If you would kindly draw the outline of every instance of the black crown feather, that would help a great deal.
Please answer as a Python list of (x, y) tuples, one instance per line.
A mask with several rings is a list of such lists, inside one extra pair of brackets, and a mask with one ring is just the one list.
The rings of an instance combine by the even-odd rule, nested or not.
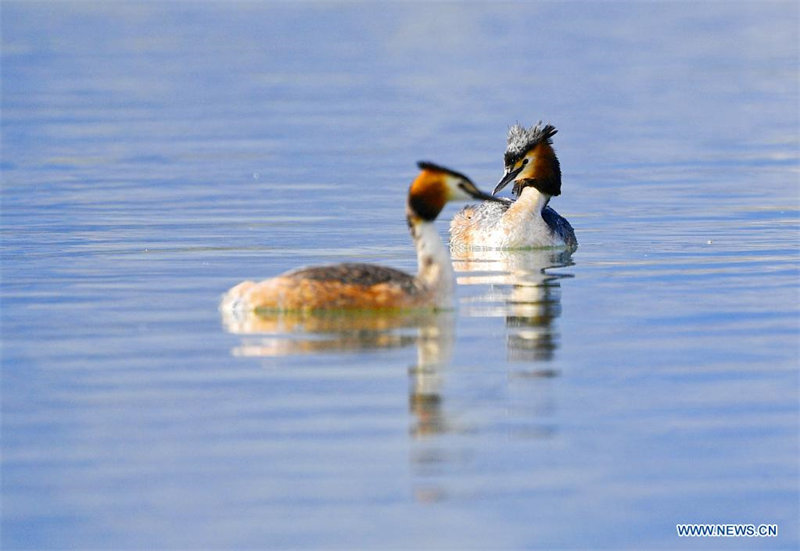
[(470, 181), (468, 177), (463, 174), (458, 172), (434, 163), (426, 161), (418, 161), (418, 167), (422, 170), (433, 170), (447, 173), (457, 178), (464, 179), (462, 180)]

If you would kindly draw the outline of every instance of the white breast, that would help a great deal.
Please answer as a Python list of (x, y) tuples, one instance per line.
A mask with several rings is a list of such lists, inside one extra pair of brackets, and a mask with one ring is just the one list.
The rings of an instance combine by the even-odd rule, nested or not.
[[(532, 187), (524, 189), (519, 199), (509, 205), (493, 203), (483, 203), (472, 208), (468, 219), (465, 214), (459, 213), (451, 225), (451, 248), (458, 249), (473, 247), (502, 248), (522, 248), (565, 247), (569, 238), (555, 229), (562, 226), (571, 232), (570, 225), (551, 209), (547, 207), (548, 197)], [(548, 218), (562, 220), (564, 224), (559, 224), (555, 227), (542, 217), (543, 209), (547, 209)]]

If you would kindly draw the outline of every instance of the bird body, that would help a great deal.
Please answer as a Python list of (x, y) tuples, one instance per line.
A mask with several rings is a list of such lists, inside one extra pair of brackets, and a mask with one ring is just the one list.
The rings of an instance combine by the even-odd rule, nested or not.
[(391, 308), (412, 308), (425, 303), (429, 293), (419, 285), (413, 276), (396, 269), (368, 264), (343, 263), (338, 265), (307, 267), (291, 271), (262, 282), (245, 281), (230, 290), (226, 300), (244, 300), (258, 309), (293, 310)]
[(352, 263), (300, 268), (260, 282), (246, 281), (235, 286), (224, 295), (221, 306), (222, 311), (247, 313), (262, 310), (344, 310), (424, 308), (445, 309), (452, 306), (455, 279), (447, 248), (443, 244), (433, 223), (447, 202), (474, 198), (493, 201), (500, 200), (480, 191), (465, 175), (430, 163), (423, 162), (418, 164), (422, 170), (410, 186), (406, 210), (408, 224), (417, 250), (418, 272), (414, 276), (396, 269), (372, 264)]
[(467, 206), (455, 215), (450, 225), (451, 248), (456, 250), (480, 248), (514, 249), (529, 248), (565, 248), (573, 250), (578, 247), (572, 225), (549, 206), (542, 206), (545, 197), (532, 188), (524, 189), (519, 199), (500, 203), (484, 203)]

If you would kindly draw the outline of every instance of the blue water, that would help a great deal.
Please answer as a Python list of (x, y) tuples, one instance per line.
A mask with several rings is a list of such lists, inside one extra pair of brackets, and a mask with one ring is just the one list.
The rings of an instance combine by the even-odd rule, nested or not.
[[(800, 9), (795, 2), (434, 3), (4, 2), (2, 12), (2, 549), (373, 549), (591, 549), (798, 548), (800, 544), (800, 307), (800, 102)], [(575, 228), (581, 246), (572, 256), (546, 252), (490, 253), (458, 259), (458, 308), (454, 313), (396, 318), (296, 320), (287, 315), (235, 327), (216, 311), (220, 294), (240, 280), (270, 276), (303, 264), (369, 260), (413, 271), (415, 258), (404, 220), (404, 197), (419, 158), (464, 171), (486, 190), (500, 177), (506, 128), (541, 119), (560, 129), (554, 140), (564, 175), (562, 194), (551, 203)], [(777, 538), (678, 538), (676, 523), (778, 524)], [(443, 237), (456, 206), (448, 206), (439, 222)]]

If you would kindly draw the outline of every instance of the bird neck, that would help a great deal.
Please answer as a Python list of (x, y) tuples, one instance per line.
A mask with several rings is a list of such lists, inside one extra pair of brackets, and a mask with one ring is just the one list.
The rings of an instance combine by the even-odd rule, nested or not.
[(545, 194), (531, 186), (523, 188), (518, 199), (512, 203), (507, 212), (507, 215), (513, 217), (517, 216), (534, 214), (536, 216), (541, 216), (541, 212), (547, 205), (552, 195)]
[(452, 299), (454, 291), (455, 277), (448, 251), (432, 222), (417, 220), (413, 226), (413, 233), (418, 259), (418, 267), (417, 280), (434, 294), (436, 306), (443, 307), (452, 307)]

